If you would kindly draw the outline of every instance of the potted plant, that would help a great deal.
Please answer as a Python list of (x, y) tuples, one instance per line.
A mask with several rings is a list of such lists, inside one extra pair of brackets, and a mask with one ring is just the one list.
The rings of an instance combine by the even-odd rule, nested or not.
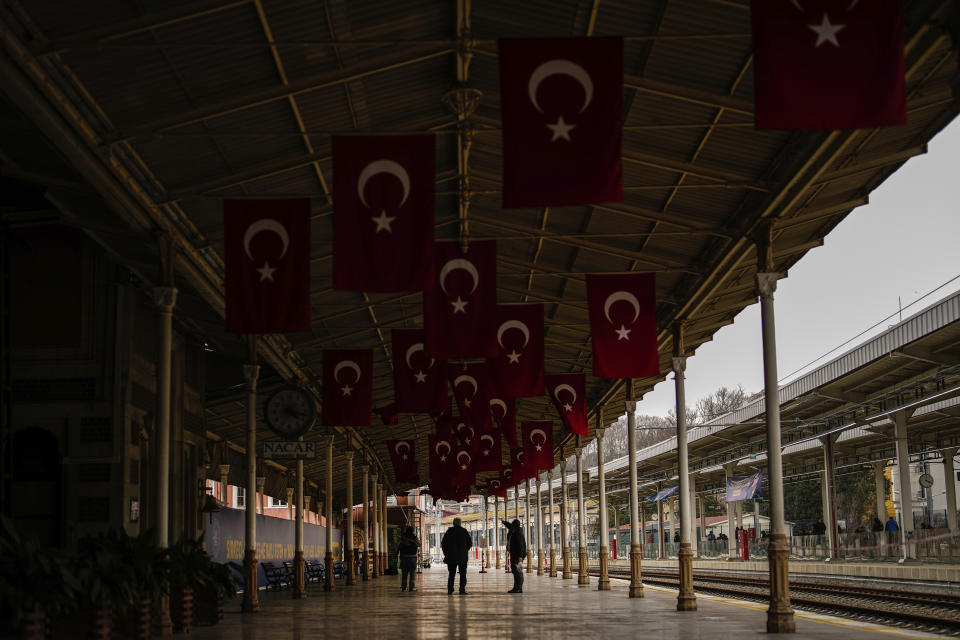
[(125, 563), (129, 565), (136, 579), (137, 589), (136, 599), (117, 622), (116, 629), (120, 637), (132, 640), (148, 640), (151, 636), (151, 621), (153, 598), (169, 591), (169, 561), (167, 555), (155, 545), (153, 531), (149, 531), (132, 538), (123, 531), (115, 535), (114, 540), (120, 549)]
[(234, 562), (224, 564), (211, 561), (208, 570), (208, 580), (203, 584), (198, 586), (195, 594), (196, 620), (198, 624), (215, 625), (223, 619), (223, 600), (236, 598), (241, 566)]
[(17, 636), (30, 640), (46, 638), (48, 622), (75, 609), (81, 585), (73, 566), (73, 559), (62, 550), (43, 547), (34, 540), (22, 540), (9, 519), (0, 516), (0, 637)]

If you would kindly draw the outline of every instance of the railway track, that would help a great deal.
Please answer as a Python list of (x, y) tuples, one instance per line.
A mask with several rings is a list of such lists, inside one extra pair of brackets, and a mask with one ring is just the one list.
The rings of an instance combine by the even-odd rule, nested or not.
[[(960, 633), (960, 596), (949, 594), (912, 591), (899, 584), (896, 589), (879, 588), (825, 581), (791, 580), (791, 604), (803, 610), (937, 633), (954, 635)], [(769, 580), (763, 577), (718, 573), (694, 574), (694, 588), (699, 592), (731, 596), (747, 600), (765, 602), (769, 597)], [(643, 571), (643, 583), (674, 587), (680, 586), (677, 572), (654, 570)], [(630, 579), (629, 569), (609, 568), (610, 577)], [(599, 566), (589, 568), (591, 575), (599, 575)]]

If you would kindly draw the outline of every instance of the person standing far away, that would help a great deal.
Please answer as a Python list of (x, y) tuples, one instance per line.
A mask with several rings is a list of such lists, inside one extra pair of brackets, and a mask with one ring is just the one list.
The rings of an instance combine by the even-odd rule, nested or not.
[(527, 554), (527, 547), (523, 531), (519, 519), (514, 519), (511, 524), (511, 529), (509, 539), (509, 546), (511, 569), (514, 580), (514, 587), (507, 593), (522, 593), (522, 589), (524, 578), (520, 565)]
[(416, 537), (412, 526), (407, 526), (400, 538), (398, 547), (399, 561), (401, 572), (401, 591), (405, 591), (409, 588), (410, 593), (416, 591), (415, 584), (416, 566), (418, 554), (421, 543)]
[(455, 574), (459, 570), (460, 577), (459, 582), (459, 593), (467, 596), (466, 585), (466, 573), (468, 557), (468, 552), (472, 546), (472, 540), (470, 535), (461, 525), (462, 520), (458, 517), (453, 519), (453, 525), (445, 532), (441, 541), (441, 547), (444, 557), (444, 561), (448, 567), (448, 594), (452, 594)]

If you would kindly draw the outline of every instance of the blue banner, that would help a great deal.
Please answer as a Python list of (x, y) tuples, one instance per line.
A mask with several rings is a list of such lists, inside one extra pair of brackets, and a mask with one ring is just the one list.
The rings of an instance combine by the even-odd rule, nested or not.
[[(214, 561), (221, 562), (233, 561), (242, 564), (245, 548), (245, 514), (243, 510), (223, 508), (220, 512), (210, 514), (212, 520), (208, 523), (205, 537), (206, 549)], [(270, 562), (279, 566), (285, 561), (293, 561), (295, 552), (295, 521), (262, 515), (256, 515), (257, 559), (259, 563)], [(304, 554), (306, 559), (312, 562), (323, 562), (325, 554), (325, 527), (304, 522)], [(341, 534), (338, 529), (333, 529), (333, 551), (335, 559), (339, 559)], [(263, 588), (266, 584), (262, 567), (259, 567), (259, 584)]]
[(733, 502), (751, 499), (758, 495), (760, 492), (762, 476), (762, 471), (759, 471), (751, 476), (739, 477), (728, 477), (726, 485), (726, 502)]
[(666, 498), (670, 497), (676, 493), (679, 487), (678, 486), (674, 486), (666, 489), (660, 490), (657, 494), (647, 497), (647, 501), (654, 502), (658, 502)]

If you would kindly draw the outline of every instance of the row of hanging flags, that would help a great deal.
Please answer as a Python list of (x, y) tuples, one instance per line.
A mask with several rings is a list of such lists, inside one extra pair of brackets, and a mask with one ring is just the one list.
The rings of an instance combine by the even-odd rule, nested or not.
[[(432, 134), (360, 135), (333, 135), (333, 285), (336, 290), (374, 292), (423, 291), (423, 329), (393, 330), (394, 405), (380, 414), (387, 422), (404, 412), (433, 414), (438, 426), (430, 441), (431, 492), (445, 498), (465, 497), (478, 471), (500, 471), (486, 489), (496, 495), (541, 469), (553, 467), (551, 423), (524, 422), (522, 444), (516, 440), (515, 399), (549, 393), (568, 432), (587, 435), (584, 374), (544, 375), (543, 309), (541, 304), (496, 304), (496, 242), (478, 239), (462, 250), (458, 241), (434, 241), (435, 140)], [(623, 43), (619, 38), (501, 40), (499, 46), (503, 148), (503, 207), (573, 206), (622, 200), (621, 140), (622, 136)], [(752, 3), (755, 80), (755, 121), (758, 128), (830, 130), (894, 125), (906, 123), (901, 0), (760, 0)], [(302, 199), (224, 201), (227, 331), (251, 334), (310, 331), (310, 200)], [(631, 378), (658, 375), (654, 274), (589, 274), (586, 279), (595, 376)], [(324, 425), (370, 425), (373, 371), (372, 350), (325, 350), (322, 421)], [(413, 441), (392, 441), (391, 451), (399, 481), (418, 482)], [(502, 438), (511, 445), (511, 465), (503, 467), (499, 453)], [(450, 409), (446, 386), (451, 387), (459, 417)], [(463, 366), (449, 360), (483, 359)]]

